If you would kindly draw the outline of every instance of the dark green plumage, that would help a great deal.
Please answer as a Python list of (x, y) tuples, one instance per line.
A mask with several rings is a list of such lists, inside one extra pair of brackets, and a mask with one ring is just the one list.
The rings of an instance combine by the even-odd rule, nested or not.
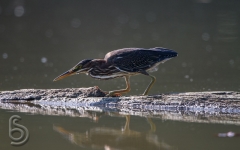
[(70, 75), (81, 73), (85, 73), (89, 75), (94, 78), (104, 80), (116, 78), (121, 77), (125, 78), (127, 84), (127, 88), (123, 90), (118, 90), (109, 92), (109, 95), (112, 96), (121, 93), (125, 93), (130, 91), (130, 84), (129, 82), (130, 76), (138, 74), (143, 74), (151, 77), (152, 81), (151, 82), (145, 91), (143, 95), (146, 95), (155, 81), (155, 77), (149, 74), (148, 71), (149, 71), (158, 65), (178, 55), (175, 51), (169, 49), (158, 47), (154, 48), (147, 49), (143, 48), (125, 48), (112, 51), (106, 54), (105, 59), (85, 59), (81, 61), (71, 69), (54, 79), (56, 81), (66, 77)]

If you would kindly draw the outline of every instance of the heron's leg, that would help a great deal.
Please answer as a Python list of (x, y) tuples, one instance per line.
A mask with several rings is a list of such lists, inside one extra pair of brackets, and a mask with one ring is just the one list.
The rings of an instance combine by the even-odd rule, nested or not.
[(155, 77), (149, 74), (148, 76), (151, 77), (151, 82), (150, 83), (144, 92), (143, 95), (147, 95), (149, 91), (153, 85), (155, 83), (156, 79)]
[(127, 115), (126, 118), (125, 126), (124, 127), (124, 131), (129, 131), (130, 129), (129, 130), (130, 119), (130, 115)]
[(130, 76), (123, 76), (125, 77), (126, 85), (127, 86), (126, 89), (117, 90), (111, 91), (108, 92), (110, 93), (106, 96), (115, 96), (122, 93), (126, 93), (130, 91), (131, 90), (130, 87)]
[(151, 129), (150, 128), (150, 132), (155, 132), (156, 130), (156, 126), (153, 122), (151, 118), (147, 117), (147, 120), (150, 125)]

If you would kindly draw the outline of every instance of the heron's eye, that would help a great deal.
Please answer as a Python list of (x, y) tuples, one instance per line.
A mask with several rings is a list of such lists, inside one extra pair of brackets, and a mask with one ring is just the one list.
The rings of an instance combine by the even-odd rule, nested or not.
[(82, 64), (81, 64), (75, 67), (77, 68), (74, 68), (78, 70), (82, 69)]
[(77, 65), (71, 70), (75, 72), (81, 69), (82, 67), (81, 63), (80, 65)]
[(82, 64), (78, 65), (77, 64), (76, 69), (81, 69), (82, 68)]

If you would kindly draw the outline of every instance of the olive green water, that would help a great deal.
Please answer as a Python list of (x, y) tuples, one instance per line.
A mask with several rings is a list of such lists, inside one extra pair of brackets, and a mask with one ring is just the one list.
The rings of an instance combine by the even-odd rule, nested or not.
[[(172, 0), (164, 1), (157, 0), (145, 1), (140, 0), (122, 1), (91, 1), (83, 1), (43, 0), (39, 1), (33, 0), (1, 0), (0, 5), (0, 91), (28, 88), (69, 88), (88, 87), (97, 85), (104, 90), (109, 90), (125, 88), (124, 79), (118, 79), (103, 81), (95, 80), (83, 74), (70, 77), (58, 82), (51, 82), (55, 77), (69, 69), (83, 59), (88, 58), (103, 58), (106, 53), (112, 50), (127, 47), (141, 47), (145, 48), (158, 47), (164, 47), (172, 49), (178, 52), (179, 56), (159, 66), (158, 71), (151, 73), (157, 77), (157, 81), (151, 90), (150, 94), (173, 92), (183, 92), (215, 90), (240, 91), (240, 85), (239, 79), (240, 73), (240, 2), (236, 0), (227, 1), (223, 0), (200, 0), (176, 1)], [(172, 121), (164, 121), (160, 119), (152, 119), (156, 127), (156, 132), (147, 132), (151, 129), (145, 117), (131, 116), (130, 123), (131, 134), (121, 136), (120, 132), (124, 126), (126, 120), (124, 116), (112, 116), (104, 115), (96, 122), (88, 118), (35, 115), (29, 115), (0, 109), (0, 149), (83, 149), (92, 149), (96, 148), (109, 149), (185, 149), (240, 149), (239, 138), (223, 139), (214, 137), (217, 132), (239, 131), (239, 126), (232, 125), (191, 123)], [(17, 148), (10, 145), (10, 139), (8, 135), (8, 120), (12, 114), (18, 114), (24, 119), (20, 122), (30, 130), (30, 139), (26, 145)], [(131, 77), (131, 91), (128, 95), (142, 94), (151, 79), (147, 77), (140, 75)], [(73, 142), (62, 135), (65, 133), (78, 134), (79, 141), (84, 140), (81, 135), (95, 131), (101, 129), (102, 133), (97, 132), (96, 137), (92, 142), (84, 145)], [(121, 141), (125, 138), (125, 143)]]

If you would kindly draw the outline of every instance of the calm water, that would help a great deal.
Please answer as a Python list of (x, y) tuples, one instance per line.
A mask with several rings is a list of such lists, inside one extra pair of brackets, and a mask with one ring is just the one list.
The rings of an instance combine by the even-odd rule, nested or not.
[[(58, 82), (51, 82), (55, 77), (70, 68), (81, 60), (87, 58), (103, 58), (106, 53), (112, 50), (127, 47), (142, 47), (146, 48), (157, 47), (164, 47), (172, 49), (178, 52), (179, 56), (159, 66), (158, 71), (151, 74), (157, 76), (157, 81), (150, 92), (152, 94), (175, 92), (218, 90), (239, 91), (240, 87), (239, 79), (240, 73), (240, 0), (227, 1), (223, 0), (190, 0), (182, 2), (173, 0), (164, 1), (156, 0), (147, 1), (142, 0), (120, 1), (113, 1), (107, 0), (101, 1), (93, 0), (85, 1), (43, 0), (39, 1), (23, 0), (0, 0), (0, 91), (28, 88), (69, 88), (88, 87), (97, 85), (104, 90), (110, 90), (124, 88), (125, 84), (123, 78), (105, 81), (96, 80), (84, 75), (73, 76)], [(0, 109), (0, 149), (17, 149), (11, 146), (8, 134), (8, 120), (11, 115), (18, 114), (24, 119), (20, 122), (29, 128), (31, 136), (29, 142), (18, 149), (41, 149), (45, 147), (49, 149), (80, 149), (84, 146), (88, 149), (101, 147), (107, 149), (126, 149), (127, 144), (132, 149), (177, 149), (236, 149), (240, 147), (239, 138), (225, 139), (217, 138), (213, 135), (219, 132), (239, 131), (239, 126), (232, 125), (197, 123), (191, 123), (151, 118), (156, 127), (156, 131), (152, 132), (146, 117), (130, 116), (130, 132), (121, 135), (126, 121), (125, 116), (111, 116), (104, 114), (97, 122), (89, 118), (52, 116), (46, 115), (32, 115), (4, 110)], [(142, 94), (150, 81), (148, 77), (140, 75), (131, 78), (131, 84), (132, 90), (128, 95)], [(86, 131), (95, 135), (94, 140), (86, 142)], [(76, 136), (77, 141), (69, 140), (68, 133)]]
[[(183, 122), (179, 121), (165, 120), (158, 118), (151, 118), (132, 116), (126, 116), (117, 114), (115, 115), (101, 112), (90, 113), (90, 115), (74, 117), (60, 116), (36, 115), (31, 115), (23, 113), (11, 112), (4, 110), (0, 110), (1, 124), (0, 131), (1, 135), (0, 138), (1, 142), (0, 149), (56, 149), (60, 150), (69, 149), (107, 149), (105, 150), (114, 149), (134, 149), (138, 150), (153, 149), (182, 149), (184, 150), (189, 149), (200, 150), (207, 149), (222, 150), (231, 149), (231, 150), (240, 148), (239, 141), (239, 137), (231, 138), (218, 138), (217, 135), (220, 132), (239, 131), (239, 126), (233, 125), (199, 123)], [(10, 145), (10, 139), (8, 136), (8, 120), (11, 116), (16, 114), (22, 116), (21, 124), (27, 127), (30, 133), (29, 141), (24, 145), (16, 148)], [(15, 137), (20, 136), (16, 134)], [(129, 124), (127, 121), (129, 118)]]

